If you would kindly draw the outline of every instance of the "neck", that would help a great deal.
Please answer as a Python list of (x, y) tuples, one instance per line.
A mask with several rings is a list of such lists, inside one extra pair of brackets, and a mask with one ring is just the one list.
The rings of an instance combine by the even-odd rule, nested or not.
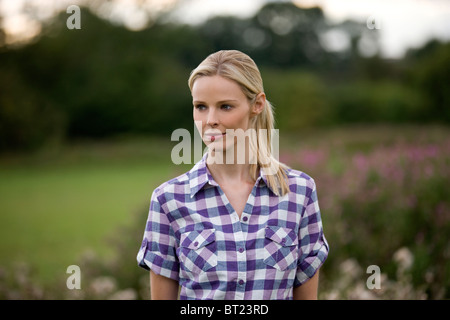
[(222, 153), (218, 154), (212, 150), (208, 151), (207, 164), (209, 170), (215, 181), (220, 185), (226, 185), (240, 183), (255, 183), (251, 177), (250, 172), (250, 165), (248, 160), (247, 162), (247, 156), (243, 164), (237, 161), (236, 156), (234, 161), (227, 161), (226, 154)]

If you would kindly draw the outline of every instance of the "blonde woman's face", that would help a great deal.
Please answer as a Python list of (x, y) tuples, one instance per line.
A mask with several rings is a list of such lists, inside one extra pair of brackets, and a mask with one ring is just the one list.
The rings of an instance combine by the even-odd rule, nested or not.
[(205, 144), (216, 151), (221, 150), (226, 150), (235, 144), (234, 139), (227, 139), (227, 129), (235, 130), (240, 129), (245, 131), (250, 128), (250, 119), (262, 111), (262, 107), (260, 103), (256, 103), (251, 106), (248, 100), (237, 83), (221, 76), (215, 76), (202, 76), (195, 80), (192, 88), (193, 106), (193, 117), (199, 131)]

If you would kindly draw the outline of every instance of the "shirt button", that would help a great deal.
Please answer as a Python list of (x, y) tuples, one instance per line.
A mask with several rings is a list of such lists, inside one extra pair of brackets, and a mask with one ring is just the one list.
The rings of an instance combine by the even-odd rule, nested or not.
[(286, 242), (286, 238), (283, 238), (281, 242), (283, 244), (287, 243)]
[(244, 248), (240, 247), (242, 248), (239, 248), (239, 252), (242, 253), (244, 252)]
[(243, 220), (245, 223), (248, 219), (248, 217), (246, 216), (245, 217), (244, 215)]
[(244, 283), (244, 279), (243, 281), (242, 279), (238, 281), (238, 284), (242, 286)]
[(194, 244), (195, 247), (197, 247), (199, 243), (196, 241)]

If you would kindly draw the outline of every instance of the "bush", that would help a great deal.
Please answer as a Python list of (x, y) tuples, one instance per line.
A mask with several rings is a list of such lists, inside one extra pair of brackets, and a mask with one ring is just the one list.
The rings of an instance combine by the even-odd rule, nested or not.
[(267, 98), (274, 105), (277, 124), (277, 128), (281, 130), (293, 131), (304, 128), (309, 128), (319, 125), (329, 124), (331, 119), (330, 117), (331, 107), (327, 98), (327, 92), (323, 83), (318, 76), (308, 72), (297, 70), (280, 72), (280, 71), (265, 69), (261, 70), (264, 83), (264, 87)]
[[(450, 271), (447, 266), (450, 250), (447, 236), (450, 232), (450, 190), (448, 186), (450, 179), (450, 140), (446, 138), (439, 142), (425, 141), (407, 142), (397, 139), (387, 145), (366, 146), (364, 152), (361, 141), (357, 151), (342, 150), (351, 145), (347, 139), (345, 147), (333, 140), (317, 149), (305, 148), (284, 153), (281, 158), (294, 167), (305, 168), (316, 180), (326, 236), (330, 244), (331, 253), (324, 267), (326, 278), (330, 277), (327, 288), (332, 289), (340, 275), (336, 272), (346, 259), (354, 259), (360, 266), (378, 265), (388, 278), (398, 282), (397, 265), (392, 255), (401, 248), (407, 248), (414, 260), (407, 272), (412, 289), (423, 291), (427, 298), (436, 299), (449, 298), (450, 280)], [(359, 138), (356, 130), (354, 139)]]
[(52, 101), (47, 99), (37, 90), (29, 86), (13, 68), (5, 67), (0, 66), (0, 103), (0, 153), (11, 150), (30, 150), (38, 148), (46, 142), (58, 140), (62, 139), (65, 131), (65, 118), (62, 112), (59, 111), (56, 104)]
[(420, 92), (395, 82), (385, 81), (379, 82), (360, 82), (343, 84), (339, 84), (329, 89), (330, 111), (330, 115), (333, 123), (395, 123), (420, 122), (426, 112), (425, 108), (424, 99)]

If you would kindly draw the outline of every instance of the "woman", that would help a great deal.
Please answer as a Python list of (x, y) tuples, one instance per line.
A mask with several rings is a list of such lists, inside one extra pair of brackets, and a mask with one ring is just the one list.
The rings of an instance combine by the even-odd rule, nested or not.
[[(244, 53), (234, 50), (223, 50), (210, 55), (192, 72), (188, 81), (193, 99), (193, 118), (208, 150), (200, 161), (188, 172), (163, 184), (153, 191), (148, 219), (143, 241), (137, 257), (140, 266), (150, 271), (151, 299), (177, 299), (179, 293), (181, 299), (317, 299), (318, 271), (328, 255), (328, 245), (324, 237), (314, 180), (304, 173), (291, 169), (277, 161), (271, 152), (271, 134), (273, 127), (273, 113), (271, 104), (266, 99), (259, 70), (253, 60)], [(233, 134), (244, 131), (245, 135)]]

